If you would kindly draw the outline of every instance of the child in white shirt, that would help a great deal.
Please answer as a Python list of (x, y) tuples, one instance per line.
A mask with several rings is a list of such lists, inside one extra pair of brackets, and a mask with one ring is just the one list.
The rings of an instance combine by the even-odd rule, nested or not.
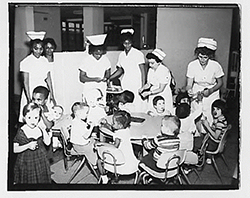
[(93, 138), (91, 138), (91, 134), (93, 127), (90, 126), (87, 122), (87, 118), (89, 110), (89, 106), (87, 104), (79, 102), (75, 102), (72, 107), (72, 114), (73, 118), (71, 127), (70, 138), (70, 143), (71, 141), (73, 147), (72, 150), (78, 154), (83, 155), (85, 155), (89, 162), (95, 167), (97, 163), (97, 155), (94, 151), (94, 144), (95, 142)]

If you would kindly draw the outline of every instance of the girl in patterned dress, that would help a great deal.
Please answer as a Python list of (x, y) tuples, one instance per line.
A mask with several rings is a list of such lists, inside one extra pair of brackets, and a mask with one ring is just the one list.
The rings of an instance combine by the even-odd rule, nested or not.
[(38, 123), (41, 118), (41, 110), (37, 104), (33, 103), (28, 103), (30, 104), (25, 105), (23, 110), (23, 114), (25, 123), (22, 127), (18, 129), (16, 136), (15, 136), (13, 145), (14, 147), (14, 153), (17, 153), (17, 157), (16, 162), (14, 168), (14, 184), (28, 184), (47, 183), (51, 183), (51, 177), (50, 166), (49, 162), (47, 158), (47, 153), (45, 148), (45, 144), (48, 145), (51, 143), (51, 137), (45, 129), (41, 129), (38, 125)]

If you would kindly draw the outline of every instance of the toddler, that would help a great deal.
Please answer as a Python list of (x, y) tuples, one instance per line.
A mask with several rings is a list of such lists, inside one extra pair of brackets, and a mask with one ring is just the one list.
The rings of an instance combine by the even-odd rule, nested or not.
[(105, 104), (102, 92), (100, 89), (91, 89), (87, 94), (84, 100), (85, 100), (89, 107), (89, 111), (87, 121), (90, 124), (94, 126), (97, 126), (99, 122), (100, 119), (106, 116), (105, 107), (106, 109), (106, 104)]
[[(180, 145), (181, 143), (179, 137), (178, 137), (180, 130), (181, 123), (179, 118), (177, 116), (171, 115), (165, 115), (162, 120), (161, 131), (159, 135), (154, 138), (149, 140), (150, 139), (143, 138), (142, 143), (143, 147), (148, 151), (148, 154), (142, 158), (140, 163), (142, 163), (149, 168), (154, 171), (159, 172), (164, 172), (165, 170), (159, 168), (155, 165), (163, 153), (176, 151), (180, 149)], [(184, 163), (189, 164), (197, 164), (198, 162), (198, 156), (194, 153), (190, 151), (191, 152), (186, 152), (186, 156), (184, 160)]]
[[(139, 162), (136, 158), (134, 154), (134, 153), (130, 139), (130, 131), (129, 129), (131, 121), (131, 115), (127, 112), (122, 110), (120, 111), (115, 112), (112, 118), (112, 125), (109, 125), (103, 118), (102, 123), (110, 126), (108, 128), (112, 129), (113, 133), (113, 145), (120, 150), (123, 154), (125, 163), (116, 167), (117, 172), (118, 174), (127, 175), (134, 173), (137, 171)], [(103, 167), (99, 164), (101, 174), (102, 182), (105, 183), (108, 181), (107, 177), (104, 173)], [(115, 166), (106, 164), (104, 166), (105, 170), (110, 170), (110, 172), (113, 172)]]
[(153, 102), (154, 111), (148, 111), (147, 114), (151, 116), (157, 116), (170, 115), (170, 112), (167, 110), (165, 110), (165, 99), (161, 96), (156, 96), (154, 97), (152, 102)]
[(70, 141), (72, 144), (72, 152), (74, 152), (80, 155), (85, 155), (88, 160), (93, 166), (95, 168), (96, 168), (97, 160), (97, 155), (94, 151), (94, 144), (95, 142), (93, 138), (91, 138), (91, 134), (93, 127), (90, 126), (87, 122), (87, 118), (89, 110), (89, 106), (85, 103), (81, 102), (75, 102), (72, 106), (72, 114), (73, 118), (71, 128), (70, 137)]
[(50, 120), (48, 118), (49, 113), (50, 115), (50, 110), (51, 110), (47, 105), (48, 95), (49, 97), (49, 91), (46, 87), (42, 86), (38, 86), (33, 90), (32, 97), (32, 101), (38, 105), (41, 109), (41, 117), (43, 122), (40, 122), (39, 125), (41, 127), (46, 128), (46, 130), (50, 130), (54, 123)]
[[(207, 140), (208, 146), (206, 150), (213, 151), (215, 151), (217, 148), (223, 134), (226, 132), (228, 124), (225, 115), (226, 106), (225, 102), (219, 99), (213, 102), (211, 108), (213, 118), (213, 122), (211, 123), (208, 122), (207, 118), (203, 116), (201, 119), (202, 124), (206, 131), (209, 135)], [(201, 145), (201, 141), (197, 141), (195, 143), (196, 151)], [(211, 159), (209, 158), (207, 158), (207, 163), (210, 164), (211, 164)]]
[(186, 91), (184, 92), (180, 91), (177, 95), (175, 101), (175, 106), (177, 106), (183, 103), (186, 103), (190, 105), (191, 103), (191, 99)]
[(59, 105), (56, 105), (52, 107), (51, 110), (51, 111), (48, 115), (48, 120), (50, 120), (54, 122), (56, 124), (63, 116), (64, 111), (63, 107)]
[(113, 113), (119, 110), (121, 110), (130, 111), (132, 104), (134, 100), (134, 93), (128, 90), (126, 90), (121, 93), (117, 94), (112, 94), (112, 97), (107, 101), (107, 105), (109, 109), (108, 110), (107, 114), (110, 115), (115, 114)]
[(51, 141), (51, 137), (45, 129), (39, 127), (38, 123), (41, 118), (41, 108), (37, 104), (33, 103), (28, 103), (30, 104), (25, 105), (23, 109), (23, 118), (25, 123), (22, 127), (18, 129), (17, 133), (13, 141), (14, 153), (17, 153), (17, 157), (16, 162), (14, 168), (14, 184), (28, 184), (47, 183), (51, 183), (51, 178), (50, 165), (46, 154), (45, 145), (49, 145)]
[[(52, 129), (58, 125), (59, 125), (60, 122), (64, 122), (62, 121), (66, 118), (63, 115), (64, 110), (62, 106), (58, 105), (56, 105), (52, 107), (50, 112), (47, 114), (47, 118), (48, 120), (53, 122), (54, 124), (53, 128)], [(58, 137), (53, 136), (52, 139), (52, 143), (53, 151), (54, 151), (58, 148), (62, 148), (62, 145), (58, 138)]]
[(157, 162), (161, 155), (166, 152), (176, 151), (179, 149), (180, 145), (180, 141), (178, 137), (179, 132), (180, 128), (180, 120), (175, 116), (171, 115), (167, 115), (163, 117), (161, 127), (161, 133), (152, 139), (143, 138), (142, 140), (142, 144), (145, 150), (149, 153), (141, 159), (140, 163), (144, 164), (149, 168), (153, 170), (159, 172), (163, 172), (156, 165)]

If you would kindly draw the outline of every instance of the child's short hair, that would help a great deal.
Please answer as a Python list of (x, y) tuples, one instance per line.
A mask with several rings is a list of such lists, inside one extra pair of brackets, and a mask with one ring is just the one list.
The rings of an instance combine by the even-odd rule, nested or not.
[(154, 100), (152, 101), (154, 106), (156, 106), (158, 101), (161, 100), (165, 101), (165, 99), (161, 96), (156, 96), (152, 99)]
[(216, 107), (220, 109), (221, 109), (223, 115), (224, 113), (225, 115), (226, 107), (226, 103), (223, 101), (219, 99), (217, 100), (215, 100), (212, 104), (211, 112), (212, 110), (213, 112), (213, 108)]
[(129, 127), (131, 122), (131, 117), (130, 113), (127, 113), (129, 112), (122, 110), (118, 110), (120, 111), (116, 111), (113, 116), (113, 118), (125, 128)]
[(183, 92), (179, 92), (177, 96), (176, 97), (175, 101), (176, 105), (179, 105), (181, 100), (181, 99), (186, 98), (187, 98), (190, 103), (190, 98), (187, 92), (187, 91)]
[(39, 93), (44, 95), (45, 99), (47, 99), (49, 94), (49, 91), (46, 87), (42, 86), (38, 86), (34, 88), (33, 93), (34, 94), (35, 94)]
[(72, 113), (71, 115), (74, 119), (75, 117), (75, 113), (79, 110), (84, 108), (85, 107), (89, 108), (88, 104), (83, 102), (76, 102), (72, 105), (71, 109)]
[(127, 103), (132, 103), (134, 101), (134, 97), (135, 97), (133, 92), (129, 91), (130, 90), (126, 90), (122, 92), (121, 95), (122, 96), (123, 96), (124, 101)]
[(178, 118), (183, 119), (189, 116), (191, 111), (191, 108), (189, 104), (185, 103), (182, 103), (180, 104), (176, 107), (175, 114)]
[(165, 127), (167, 127), (171, 129), (176, 136), (179, 134), (181, 124), (180, 120), (177, 116), (171, 115), (165, 115), (162, 120), (162, 125)]
[(25, 117), (27, 114), (28, 113), (34, 110), (35, 109), (39, 109), (39, 115), (41, 115), (41, 110), (37, 104), (33, 102), (29, 102), (31, 103), (26, 104), (23, 109), (23, 116)]

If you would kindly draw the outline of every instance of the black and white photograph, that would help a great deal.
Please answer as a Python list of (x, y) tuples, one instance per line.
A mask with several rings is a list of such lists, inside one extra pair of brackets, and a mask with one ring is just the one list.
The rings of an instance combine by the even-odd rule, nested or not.
[(242, 7), (236, 3), (157, 3), (153, 2), (141, 3), (94, 3), (76, 2), (32, 3), (28, 2), (8, 2), (8, 79), (7, 174), (7, 191), (44, 191), (48, 190), (63, 191), (120, 191), (188, 191), (192, 190), (221, 191), (238, 191), (241, 187), (241, 141), (242, 133), (240, 116), (242, 95), (241, 77), (242, 49)]

